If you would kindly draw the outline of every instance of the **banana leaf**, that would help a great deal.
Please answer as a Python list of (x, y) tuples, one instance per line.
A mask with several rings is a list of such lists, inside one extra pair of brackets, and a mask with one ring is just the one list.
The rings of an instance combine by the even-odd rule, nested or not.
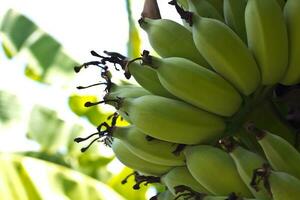
[(18, 199), (23, 200), (48, 200), (46, 199), (69, 200), (74, 199), (83, 200), (87, 199), (92, 200), (112, 199), (117, 200), (123, 200), (126, 199), (101, 182), (73, 170), (59, 165), (29, 157), (12, 154), (8, 154), (0, 153), (0, 193), (1, 199), (10, 200), (14, 200)]
[(8, 58), (12, 58), (18, 55), (22, 55), (26, 58), (27, 64), (25, 71), (25, 75), (30, 78), (44, 83), (53, 84), (64, 86), (74, 77), (73, 67), (79, 63), (67, 53), (60, 42), (47, 33), (46, 33), (33, 22), (30, 19), (14, 10), (9, 9), (1, 20), (0, 29), (0, 35), (2, 42), (2, 46), (5, 53)]

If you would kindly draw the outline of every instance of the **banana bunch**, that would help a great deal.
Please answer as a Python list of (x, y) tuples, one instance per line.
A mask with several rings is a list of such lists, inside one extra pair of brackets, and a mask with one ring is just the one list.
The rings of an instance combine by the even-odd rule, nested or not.
[[(97, 85), (106, 85), (104, 99), (98, 102), (86, 102), (85, 107), (93, 106), (103, 103), (113, 106), (117, 111), (97, 127), (97, 131), (89, 136), (75, 138), (75, 142), (82, 142), (94, 138), (81, 152), (85, 151), (97, 140), (111, 147), (119, 161), (134, 170), (124, 181), (133, 174), (136, 184), (132, 187), (137, 190), (142, 183), (157, 183), (165, 186), (165, 190), (150, 199), (167, 200), (171, 199), (230, 200), (254, 199), (261, 200), (300, 200), (300, 155), (296, 130), (285, 120), (276, 103), (276, 88), (280, 85), (292, 86), (300, 83), (300, 0), (171, 0), (169, 6), (174, 6), (184, 23), (180, 24), (169, 19), (151, 18), (143, 16), (138, 22), (142, 30), (146, 32), (154, 53), (144, 50), (139, 58), (129, 58), (116, 52), (104, 51), (104, 56), (92, 51), (92, 55), (101, 60), (88, 62), (74, 68), (76, 72), (91, 65), (95, 65), (101, 68), (101, 78), (106, 81), (87, 86), (79, 86), (78, 89), (85, 89)], [(111, 64), (119, 71), (123, 71), (126, 78), (134, 78), (137, 84), (117, 84), (112, 82)], [(118, 119), (129, 121), (129, 126), (118, 126)]]

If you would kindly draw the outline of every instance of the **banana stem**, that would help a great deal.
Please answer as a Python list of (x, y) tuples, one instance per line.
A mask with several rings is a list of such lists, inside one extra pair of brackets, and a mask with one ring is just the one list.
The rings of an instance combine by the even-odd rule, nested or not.
[(253, 135), (249, 134), (247, 134), (243, 127), (243, 125), (247, 120), (247, 118), (250, 112), (254, 109), (253, 102), (250, 98), (245, 98), (243, 108), (229, 121), (227, 126), (228, 128), (226, 131), (225, 135), (227, 136), (231, 136), (235, 137), (246, 147), (253, 150), (262, 155), (263, 155), (263, 152), (256, 139)]
[(283, 138), (291, 144), (295, 146), (296, 144), (296, 134), (286, 121), (283, 119), (276, 109), (273, 103), (268, 99), (262, 103), (255, 108), (250, 114), (249, 112), (249, 118), (248, 116), (247, 121), (253, 121), (257, 127), (267, 130)]
[(145, 0), (143, 10), (141, 14), (142, 17), (145, 17), (153, 19), (161, 19), (160, 11), (156, 0)]
[(295, 146), (297, 145), (296, 134), (286, 121), (285, 121), (277, 111), (270, 99), (274, 86), (262, 86), (251, 97), (247, 97), (244, 99), (244, 103), (241, 110), (234, 116), (228, 120), (228, 127), (226, 131), (226, 135), (233, 136), (237, 137), (245, 146), (258, 152), (259, 153), (263, 152), (255, 137), (244, 130), (243, 125), (245, 122), (250, 121), (254, 122), (257, 127), (267, 130), (282, 137), (290, 143)]

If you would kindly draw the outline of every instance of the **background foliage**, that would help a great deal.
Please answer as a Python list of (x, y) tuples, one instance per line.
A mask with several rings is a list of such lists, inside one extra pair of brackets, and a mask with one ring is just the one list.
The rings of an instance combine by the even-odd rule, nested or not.
[[(7, 142), (11, 143), (11, 149), (0, 148), (0, 197), (7, 200), (64, 199), (111, 199), (115, 200), (130, 199), (144, 199), (148, 188), (144, 187), (137, 192), (132, 189), (132, 182), (121, 186), (121, 182), (132, 169), (125, 168), (116, 162), (110, 150), (102, 145), (93, 145), (84, 155), (80, 151), (80, 145), (75, 144), (73, 140), (76, 136), (89, 134), (94, 127), (106, 119), (111, 111), (97, 107), (84, 108), (83, 104), (87, 101), (96, 101), (98, 97), (91, 95), (84, 95), (74, 92), (73, 80), (75, 76), (73, 67), (80, 64), (78, 60), (67, 53), (63, 45), (26, 16), (16, 10), (10, 9), (1, 17), (0, 30), (1, 48), (0, 73), (7, 73), (6, 78), (13, 84), (0, 86), (0, 145), (9, 146)], [(131, 12), (131, 2), (126, 0), (129, 26), (129, 34), (127, 49), (128, 55), (135, 56), (140, 52), (140, 36)], [(49, 99), (43, 104), (45, 97)], [(56, 106), (58, 101), (61, 106)], [(25, 59), (25, 63), (19, 60)], [(24, 145), (19, 148), (18, 144)], [(51, 101), (57, 103), (52, 105)], [(18, 73), (22, 69), (22, 74)]]

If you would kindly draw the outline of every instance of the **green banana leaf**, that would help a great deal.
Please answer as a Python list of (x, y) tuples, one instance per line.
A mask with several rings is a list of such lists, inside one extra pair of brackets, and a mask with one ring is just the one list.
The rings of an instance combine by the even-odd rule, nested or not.
[(69, 167), (77, 170), (83, 173), (99, 180), (104, 181), (111, 178), (111, 174), (106, 171), (105, 166), (114, 158), (111, 156), (107, 156), (102, 153), (101, 152), (103, 148), (108, 148), (103, 145), (95, 144), (88, 149), (85, 153), (81, 153), (80, 148), (81, 148), (89, 143), (89, 141), (83, 144), (76, 144), (73, 139), (79, 136), (85, 137), (84, 136), (91, 133), (84, 133), (84, 127), (78, 124), (73, 124), (67, 123), (67, 120), (59, 117), (56, 111), (43, 106), (35, 105), (32, 110), (29, 121), (27, 136), (30, 140), (37, 142), (40, 146), (40, 150), (36, 152), (25, 152), (23, 155), (34, 157)]
[(126, 7), (128, 16), (129, 30), (129, 36), (127, 44), (127, 53), (129, 58), (133, 58), (140, 57), (141, 51), (141, 40), (140, 36), (139, 31), (136, 25), (135, 20), (132, 15), (132, 11), (131, 0), (126, 0)]
[(65, 121), (57, 116), (57, 112), (48, 108), (41, 106), (35, 105), (32, 110), (29, 121), (27, 136), (29, 139), (34, 140), (40, 144), (42, 151), (52, 154), (59, 151), (59, 148), (66, 145), (66, 143), (69, 138), (66, 134), (66, 132), (64, 129), (65, 125)]
[(45, 200), (49, 199), (66, 200), (71, 200), (75, 199), (82, 200), (100, 200), (104, 199), (125, 200), (123, 197), (101, 182), (71, 169), (48, 162), (29, 157), (12, 154), (6, 154), (2, 153), (0, 156), (0, 193), (1, 199), (10, 200)]
[(107, 117), (113, 113), (105, 113), (100, 109), (97, 106), (87, 107), (84, 106), (85, 102), (89, 101), (92, 102), (96, 102), (98, 97), (94, 96), (82, 95), (74, 94), (69, 97), (68, 102), (69, 106), (74, 113), (79, 116), (87, 118), (89, 122), (95, 126), (97, 126), (103, 122), (106, 121)]
[(75, 59), (68, 55), (60, 43), (53, 37), (42, 30), (33, 22), (25, 16), (10, 8), (6, 13), (1, 21), (0, 28), (0, 36), (2, 40), (2, 46), (8, 58), (11, 58), (20, 54), (25, 56), (27, 60), (27, 66), (25, 70), (25, 75), (32, 79), (45, 83), (54, 84), (64, 86), (74, 77), (73, 67), (79, 63)]
[(147, 190), (150, 187), (142, 185), (140, 189), (139, 190), (135, 190), (132, 188), (135, 183), (134, 181), (134, 177), (130, 177), (127, 182), (126, 184), (122, 184), (122, 182), (126, 177), (127, 176), (133, 172), (133, 170), (127, 167), (125, 167), (119, 174), (113, 177), (112, 178), (109, 182), (108, 180), (108, 185), (116, 191), (121, 194), (127, 199), (134, 200), (141, 200), (145, 199), (145, 197)]
[(3, 123), (7, 123), (15, 119), (18, 119), (20, 114), (20, 103), (18, 98), (17, 97), (17, 96), (10, 92), (6, 91), (0, 90), (0, 124)]

